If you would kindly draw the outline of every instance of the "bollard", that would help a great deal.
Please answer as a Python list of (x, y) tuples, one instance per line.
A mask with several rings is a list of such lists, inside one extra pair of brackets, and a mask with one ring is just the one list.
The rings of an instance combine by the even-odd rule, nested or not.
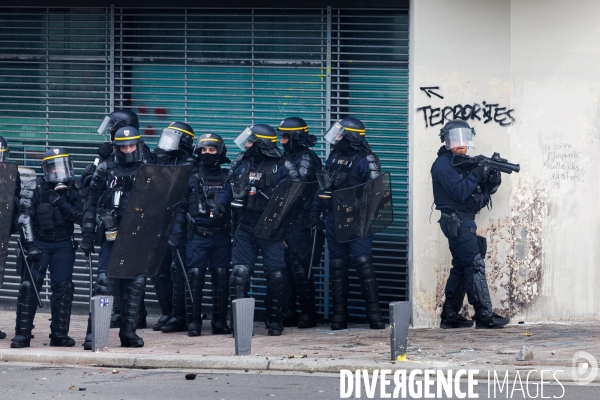
[(234, 326), (235, 355), (251, 355), (251, 345), (253, 329), (253, 323), (255, 302), (255, 298), (243, 298), (241, 299), (232, 300), (232, 307)]
[(91, 312), (92, 344), (92, 350), (93, 352), (106, 350), (108, 342), (110, 325), (111, 313), (113, 301), (113, 296), (94, 296), (91, 300)]
[(390, 326), (391, 356), (391, 361), (404, 361), (406, 358), (406, 354), (408, 342), (408, 332), (412, 309), (411, 301), (406, 301), (404, 302), (393, 302), (389, 304)]

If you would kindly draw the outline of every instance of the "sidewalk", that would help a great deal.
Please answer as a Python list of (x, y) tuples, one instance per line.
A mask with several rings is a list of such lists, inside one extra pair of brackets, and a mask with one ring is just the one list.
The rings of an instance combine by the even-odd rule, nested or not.
[[(10, 349), (10, 341), (14, 333), (15, 313), (11, 311), (0, 311), (0, 329), (7, 333), (7, 338), (0, 341), (0, 360), (12, 362), (29, 362), (131, 368), (160, 368), (277, 370), (338, 373), (340, 369), (454, 369), (479, 369), (481, 378), (487, 377), (487, 371), (563, 370), (556, 375), (563, 381), (572, 381), (572, 357), (578, 351), (586, 351), (600, 361), (600, 322), (547, 323), (539, 324), (510, 325), (501, 330), (482, 330), (470, 329), (452, 330), (430, 329), (410, 329), (409, 334), (408, 360), (403, 362), (390, 362), (390, 342), (389, 330), (371, 330), (365, 325), (353, 325), (347, 330), (332, 332), (326, 324), (310, 329), (286, 328), (281, 337), (268, 337), (263, 323), (255, 323), (255, 336), (252, 342), (252, 356), (234, 356), (234, 339), (229, 335), (211, 335), (209, 321), (204, 321), (202, 337), (189, 338), (186, 332), (167, 334), (146, 329), (138, 330), (138, 334), (145, 340), (145, 347), (135, 349), (119, 348), (118, 329), (111, 329), (108, 351), (93, 353), (82, 349), (88, 315), (73, 315), (70, 334), (78, 343), (72, 348), (49, 347), (49, 313), (37, 313), (35, 321), (35, 336), (29, 349)], [(524, 344), (533, 351), (534, 359), (530, 361), (516, 361), (516, 354)], [(148, 324), (154, 323), (158, 317), (148, 316)], [(594, 380), (600, 383), (600, 376)]]

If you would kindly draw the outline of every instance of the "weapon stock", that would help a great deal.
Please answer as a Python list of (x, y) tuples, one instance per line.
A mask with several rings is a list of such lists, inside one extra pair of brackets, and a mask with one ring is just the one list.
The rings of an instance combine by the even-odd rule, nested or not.
[(43, 304), (41, 300), (40, 295), (37, 288), (35, 284), (35, 281), (30, 268), (27, 258), (26, 253), (20, 239), (16, 239), (18, 244), (24, 261), (25, 267), (26, 268), (30, 279), (40, 308), (43, 308)]

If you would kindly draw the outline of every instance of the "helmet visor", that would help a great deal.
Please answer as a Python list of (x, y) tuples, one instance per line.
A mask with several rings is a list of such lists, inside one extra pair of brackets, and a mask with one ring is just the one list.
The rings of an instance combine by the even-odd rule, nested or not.
[(445, 145), (448, 150), (458, 147), (463, 147), (474, 148), (473, 143), (473, 137), (475, 133), (473, 128), (455, 128), (448, 131), (448, 132), (445, 136)]
[(234, 141), (237, 146), (243, 151), (245, 151), (252, 146), (257, 139), (255, 135), (253, 135), (252, 131), (249, 127), (240, 133), (240, 134)]
[(103, 135), (111, 134), (110, 133), (110, 129), (112, 126), (112, 124), (110, 124), (111, 120), (110, 116), (105, 116), (101, 123), (100, 124), (97, 129), (97, 133)]
[(0, 162), (5, 162), (9, 161), (9, 151), (7, 146), (6, 146), (2, 143), (0, 143)]
[(200, 149), (208, 147), (212, 147), (216, 148), (217, 152), (217, 154), (221, 154), (223, 150), (223, 147), (224, 143), (219, 139), (215, 137), (211, 137), (207, 135), (204, 135), (197, 140), (195, 150), (197, 151), (201, 151)]
[(74, 175), (72, 162), (69, 156), (62, 154), (64, 155), (59, 155), (48, 157), (43, 160), (43, 165), (44, 177), (47, 182), (57, 183), (66, 182), (70, 180)]
[(157, 147), (165, 151), (174, 151), (179, 149), (179, 144), (181, 136), (181, 132), (170, 128), (164, 128), (162, 132), (161, 136), (157, 145)]
[(346, 134), (347, 133), (344, 127), (338, 122), (337, 122), (329, 129), (325, 135), (325, 138), (327, 142), (328, 142), (332, 145), (336, 145)]

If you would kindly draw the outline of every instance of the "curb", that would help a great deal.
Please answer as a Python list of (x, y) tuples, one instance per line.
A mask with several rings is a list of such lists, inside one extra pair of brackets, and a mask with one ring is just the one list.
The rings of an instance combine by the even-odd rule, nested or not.
[[(20, 350), (1, 350), (0, 355), (0, 362), (38, 363), (60, 365), (76, 365), (94, 367), (154, 369), (160, 368), (177, 369), (235, 370), (289, 371), (315, 373), (332, 373), (339, 374), (342, 369), (352, 370), (363, 369), (371, 372), (375, 369), (406, 370), (407, 377), (413, 370), (442, 370), (445, 374), (449, 369), (454, 373), (460, 370), (480, 370), (473, 378), (488, 381), (488, 372), (493, 380), (495, 371), (500, 380), (507, 374), (511, 383), (518, 373), (523, 380), (529, 372), (528, 380), (541, 381), (542, 375), (540, 371), (544, 369), (544, 382), (554, 381), (555, 377), (559, 382), (573, 383), (573, 367), (539, 366), (532, 365), (525, 369), (521, 366), (495, 366), (457, 366), (450, 363), (401, 362), (385, 361), (368, 361), (352, 359), (338, 360), (282, 359), (269, 359), (263, 356), (189, 356), (185, 357), (169, 355), (158, 356), (144, 355), (139, 356), (116, 354), (108, 352), (73, 354), (69, 352), (44, 351), (24, 352)], [(592, 382), (600, 384), (600, 374)]]

